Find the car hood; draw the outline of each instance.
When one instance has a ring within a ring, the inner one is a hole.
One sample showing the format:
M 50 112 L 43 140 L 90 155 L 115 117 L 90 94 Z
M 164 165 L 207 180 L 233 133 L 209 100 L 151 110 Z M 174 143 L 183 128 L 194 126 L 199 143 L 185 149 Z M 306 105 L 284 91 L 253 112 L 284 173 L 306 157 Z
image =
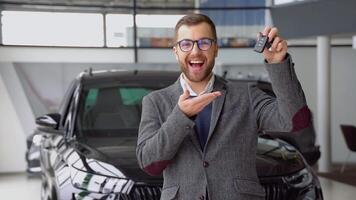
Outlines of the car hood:
M 272 139 L 259 137 L 258 140 L 257 152 L 256 165 L 258 176 L 261 177 L 275 176 L 286 175 L 296 172 L 304 168 L 305 166 L 304 161 L 303 163 L 303 158 L 294 147 L 283 141 L 278 139 Z
M 78 140 L 77 149 L 86 159 L 95 159 L 106 163 L 115 166 L 122 174 L 136 182 L 146 182 L 148 181 L 152 183 L 156 181 L 159 183 L 162 179 L 162 177 L 153 177 L 146 174 L 139 166 L 136 157 L 136 146 L 137 138 L 132 136 L 130 137 L 99 137 L 87 138 L 84 140 Z M 281 140 L 275 139 L 258 138 L 257 155 L 256 162 L 257 172 L 259 177 L 266 177 L 286 175 L 294 173 L 304 168 L 305 166 L 302 157 L 294 147 L 286 143 Z M 100 170 L 93 169 L 99 174 Z
M 84 157 L 87 159 L 95 159 L 102 162 L 115 166 L 118 170 L 127 177 L 136 182 L 146 182 L 148 181 L 152 183 L 156 181 L 161 183 L 162 177 L 154 177 L 150 176 L 143 171 L 139 166 L 136 157 L 136 145 L 137 139 L 134 137 L 102 137 L 96 137 L 94 138 L 88 138 L 84 140 L 80 140 L 79 145 L 85 148 L 85 150 L 78 148 L 81 152 L 81 154 L 85 153 Z M 97 174 L 101 172 L 96 170 Z

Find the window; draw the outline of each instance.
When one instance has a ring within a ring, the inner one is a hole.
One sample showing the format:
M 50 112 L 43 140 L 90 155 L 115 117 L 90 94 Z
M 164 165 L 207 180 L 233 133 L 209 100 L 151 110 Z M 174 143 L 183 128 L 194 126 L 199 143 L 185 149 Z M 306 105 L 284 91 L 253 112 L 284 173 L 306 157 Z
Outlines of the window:
M 116 86 L 114 87 L 106 87 L 85 89 L 83 93 L 83 103 L 79 111 L 78 123 L 82 133 L 95 136 L 95 134 L 106 133 L 111 132 L 115 133 L 117 130 L 130 129 L 137 129 L 139 125 L 141 114 L 141 106 L 142 98 L 153 90 L 141 87 L 122 87 Z
M 274 5 L 278 5 L 287 4 L 299 2 L 307 1 L 309 0 L 274 0 Z
M 1 20 L 2 24 L 2 44 L 9 45 L 27 45 L 50 46 L 71 46 L 94 47 L 100 47 L 104 46 L 103 27 L 103 15 L 98 13 L 76 13 L 54 12 L 36 12 L 14 11 L 2 11 L 2 16 Z
M 133 47 L 134 45 L 133 32 L 133 15 L 129 14 L 107 14 L 106 17 L 106 28 L 107 46 L 110 47 Z
M 178 20 L 185 14 L 198 12 L 207 15 L 212 18 L 216 25 L 218 37 L 218 42 L 220 47 L 253 47 L 257 33 L 263 29 L 265 25 L 265 19 L 268 14 L 265 0 L 202 0 L 198 1 L 192 0 L 149 1 L 145 0 L 125 0 L 109 3 L 112 7 L 108 8 L 108 3 L 98 4 L 98 8 L 104 8 L 102 14 L 100 9 L 95 13 L 91 10 L 87 11 L 82 7 L 83 13 L 67 12 L 17 11 L 12 11 L 6 10 L 1 12 L 2 34 L 2 44 L 9 45 L 52 46 L 85 47 L 107 47 L 120 48 L 131 47 L 135 48 L 139 47 L 171 47 L 173 44 L 174 28 Z M 287 2 L 304 1 L 307 0 L 274 0 L 275 3 L 282 4 Z M 134 16 L 136 20 L 136 26 L 134 23 Z
M 174 28 L 177 22 L 183 15 L 158 15 L 140 14 L 136 16 L 137 26 L 137 31 L 138 47 L 168 47 L 172 46 L 173 42 L 174 32 Z
M 215 24 L 218 38 L 218 43 L 220 47 L 250 47 L 254 46 L 257 33 L 263 30 L 265 25 L 265 21 L 264 19 L 265 13 L 265 9 L 258 9 L 256 10 L 210 10 L 202 11 L 202 13 L 207 15 L 211 17 Z

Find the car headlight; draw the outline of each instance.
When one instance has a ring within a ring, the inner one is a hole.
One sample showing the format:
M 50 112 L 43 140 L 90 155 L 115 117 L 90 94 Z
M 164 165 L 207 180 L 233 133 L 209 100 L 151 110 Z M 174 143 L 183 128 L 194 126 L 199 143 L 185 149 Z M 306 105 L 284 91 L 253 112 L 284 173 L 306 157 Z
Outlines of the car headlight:
M 284 177 L 284 179 L 287 183 L 293 187 L 298 188 L 303 188 L 311 184 L 313 179 L 313 177 L 311 173 L 309 172 L 307 168 L 304 168 L 304 169 L 300 171 L 295 174 L 288 176 Z
M 70 169 L 70 175 L 72 183 L 76 188 L 92 192 L 106 194 L 112 193 L 116 193 L 129 194 L 134 184 L 134 182 L 129 179 L 109 176 L 99 174 L 86 171 L 84 171 L 73 166 L 71 166 Z

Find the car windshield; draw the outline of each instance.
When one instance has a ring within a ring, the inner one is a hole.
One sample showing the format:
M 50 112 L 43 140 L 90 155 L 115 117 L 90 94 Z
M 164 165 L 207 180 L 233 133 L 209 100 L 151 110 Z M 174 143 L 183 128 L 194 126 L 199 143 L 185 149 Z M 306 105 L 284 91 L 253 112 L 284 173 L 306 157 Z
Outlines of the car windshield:
M 105 86 L 98 87 L 84 88 L 81 97 L 77 121 L 77 129 L 82 136 L 90 137 L 113 136 L 122 136 L 128 134 L 136 137 L 141 115 L 141 106 L 142 98 L 155 88 L 150 88 L 134 86 L 113 86 L 105 87 Z

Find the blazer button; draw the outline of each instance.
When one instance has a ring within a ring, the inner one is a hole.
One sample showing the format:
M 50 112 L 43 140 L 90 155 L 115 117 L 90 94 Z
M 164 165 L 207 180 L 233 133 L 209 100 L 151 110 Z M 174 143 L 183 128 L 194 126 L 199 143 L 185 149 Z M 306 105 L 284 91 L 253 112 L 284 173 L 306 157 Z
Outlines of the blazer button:
M 209 163 L 206 161 L 203 162 L 203 167 L 206 168 L 209 166 Z
M 185 128 L 188 130 L 192 128 L 191 127 L 187 125 Z
M 205 198 L 203 195 L 199 197 L 199 200 L 204 200 Z

